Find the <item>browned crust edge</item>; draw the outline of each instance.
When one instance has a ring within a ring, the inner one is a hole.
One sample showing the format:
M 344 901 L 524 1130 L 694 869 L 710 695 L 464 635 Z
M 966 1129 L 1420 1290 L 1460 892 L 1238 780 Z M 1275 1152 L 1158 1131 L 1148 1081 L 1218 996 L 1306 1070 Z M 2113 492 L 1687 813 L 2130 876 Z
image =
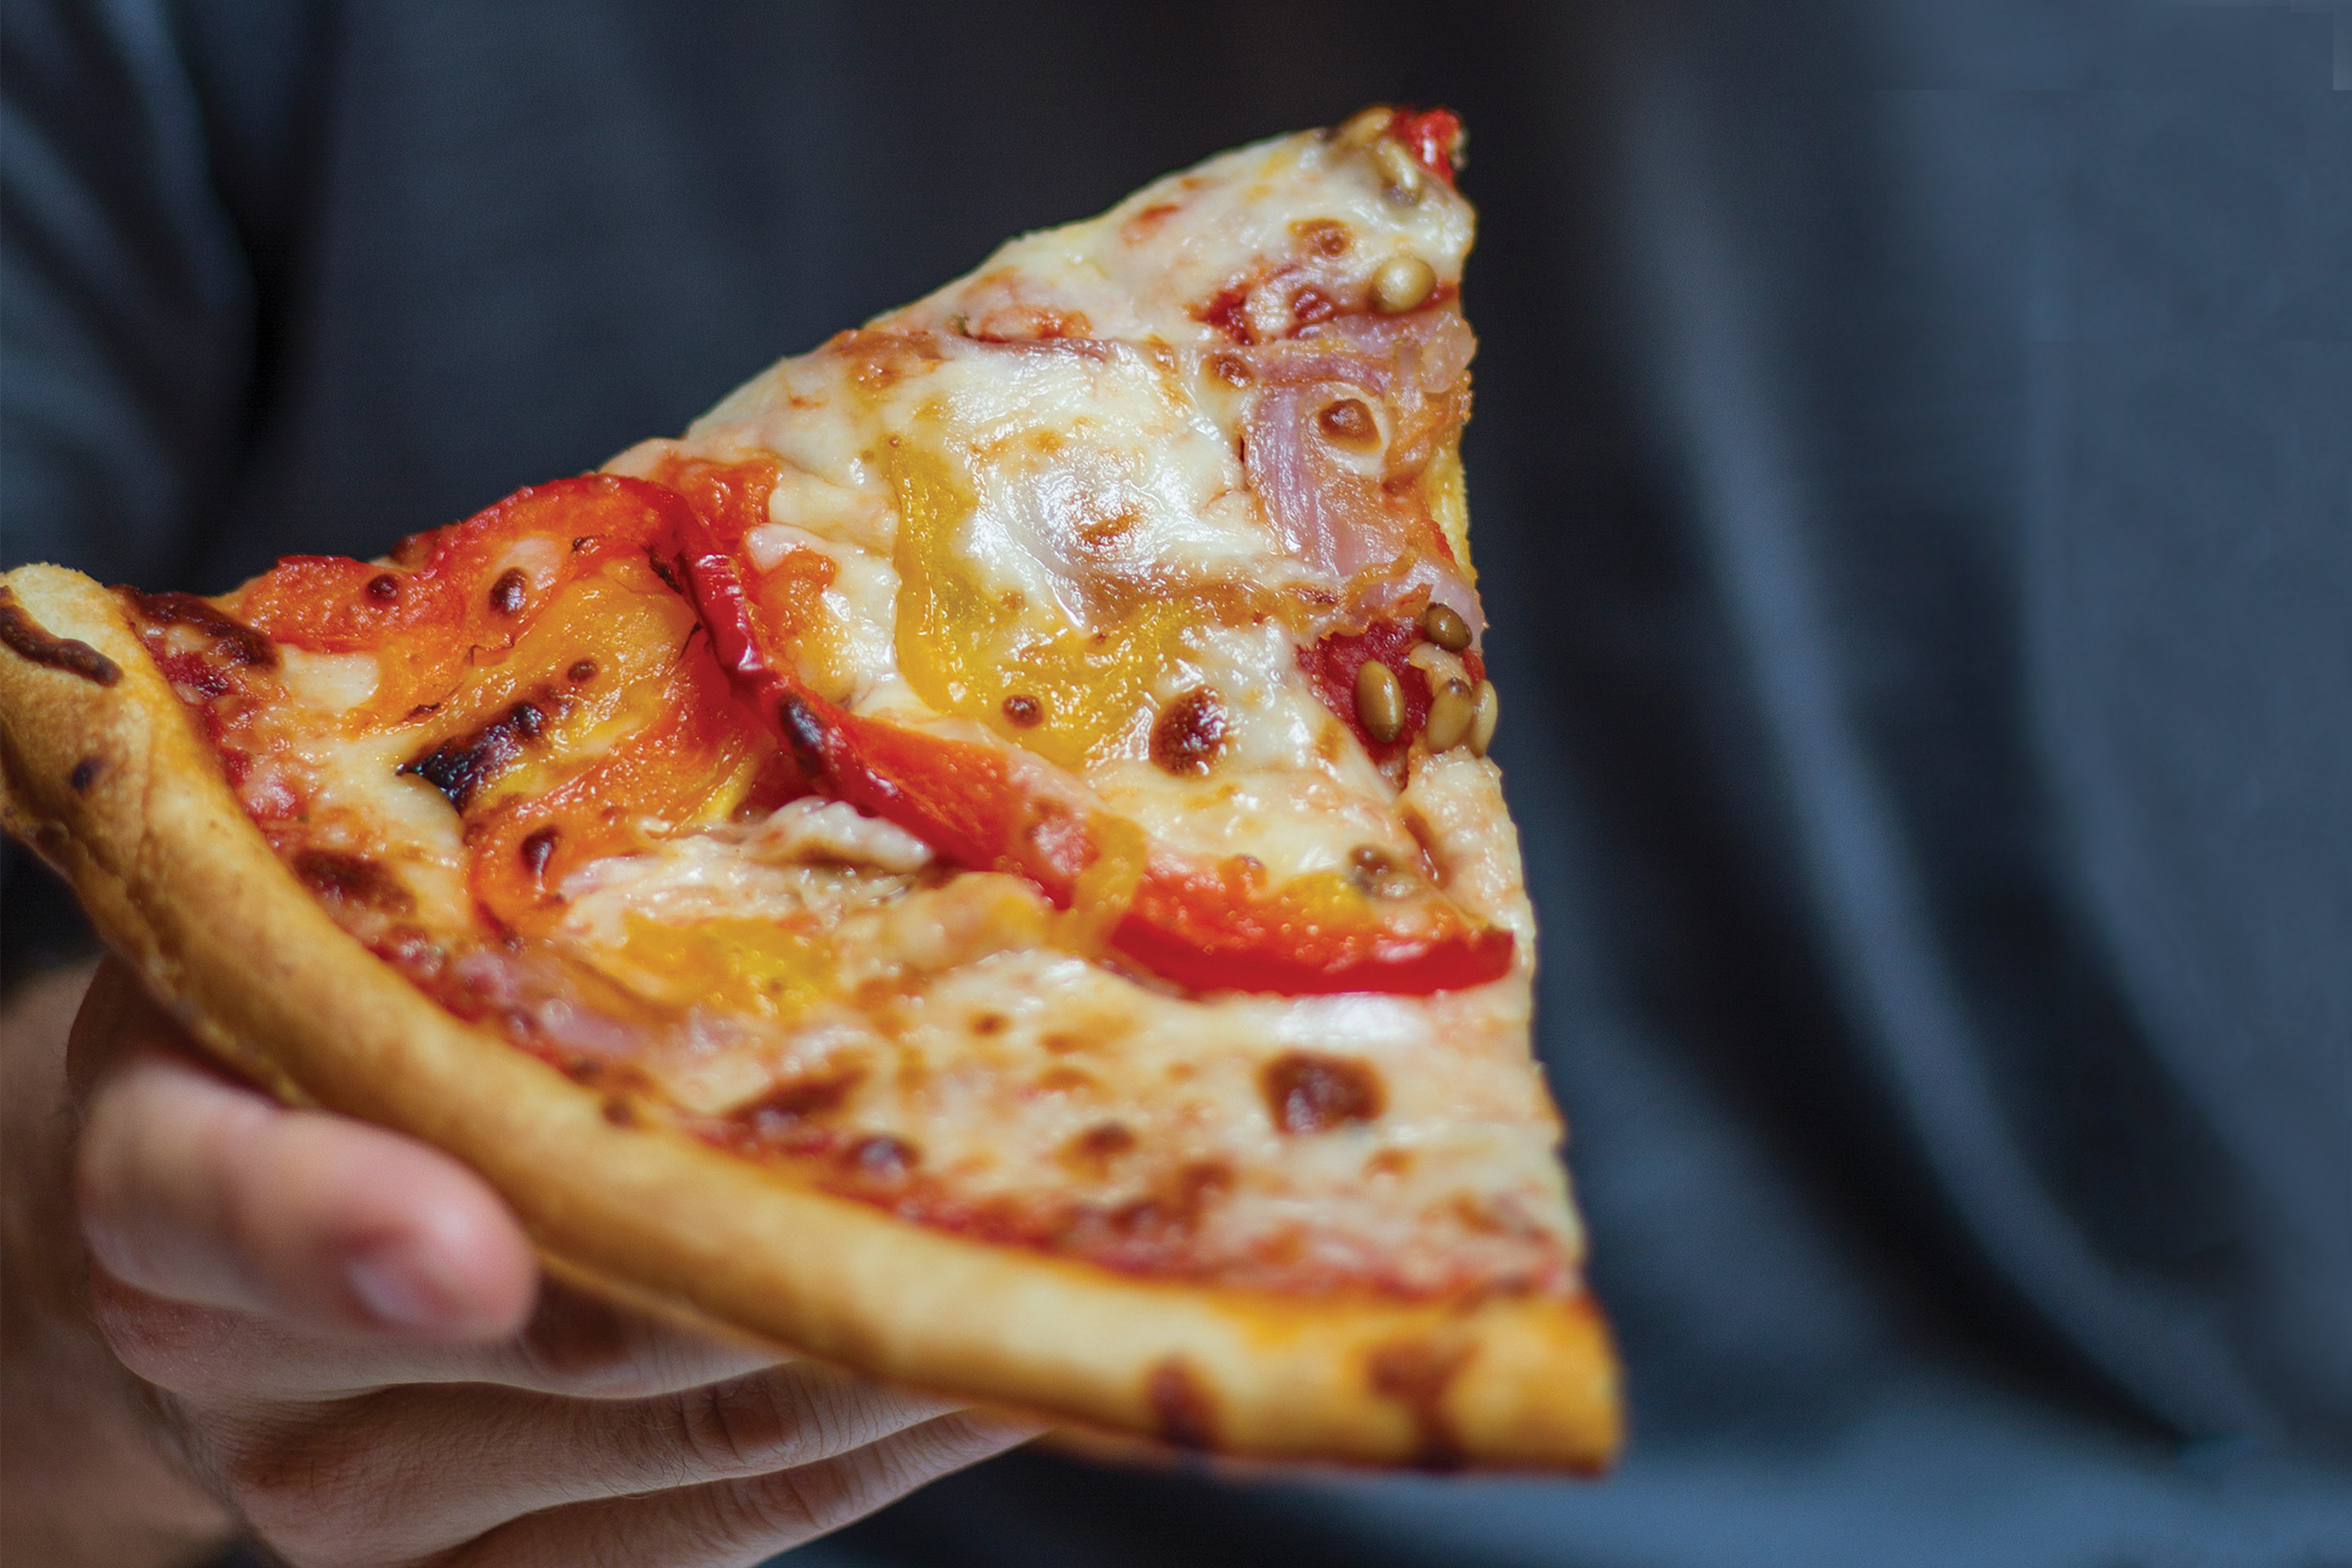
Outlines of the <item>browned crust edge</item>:
M 1618 1373 L 1606 1327 L 1591 1299 L 1497 1298 L 1465 1309 L 1351 1298 L 1307 1300 L 1127 1279 L 1083 1264 L 924 1230 L 863 1205 L 810 1191 L 665 1127 L 614 1127 L 593 1092 L 444 1011 L 339 928 L 282 866 L 234 800 L 215 760 L 108 592 L 79 573 L 30 565 L 0 577 L 37 626 L 87 644 L 122 669 L 115 684 L 0 649 L 0 772 L 5 826 L 67 875 L 100 931 L 207 1048 L 285 1099 L 332 1109 L 405 1131 L 446 1150 L 484 1174 L 510 1202 L 557 1274 L 645 1309 L 823 1357 L 872 1374 L 1065 1421 L 1261 1458 L 1600 1470 L 1620 1439 Z

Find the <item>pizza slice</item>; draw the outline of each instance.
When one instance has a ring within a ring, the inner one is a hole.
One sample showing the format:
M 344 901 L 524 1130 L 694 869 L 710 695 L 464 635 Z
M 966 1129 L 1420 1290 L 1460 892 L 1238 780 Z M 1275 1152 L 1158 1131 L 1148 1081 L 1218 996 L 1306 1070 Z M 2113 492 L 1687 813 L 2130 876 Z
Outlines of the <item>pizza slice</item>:
M 625 1300 L 893 1378 L 1171 1444 L 1270 1458 L 1597 1468 L 1617 1440 L 1615 1374 L 1557 1151 L 1562 1131 L 1528 1047 L 1533 924 L 1498 776 L 1457 448 L 1474 342 L 1456 300 L 1473 213 L 1453 186 L 1454 117 L 1386 110 L 1219 156 L 1083 223 L 1013 240 L 965 279 L 761 374 L 691 428 L 362 561 L 299 556 L 219 598 L 107 588 L 50 566 L 10 573 L 0 605 L 7 824 L 70 877 L 100 928 L 209 1047 L 279 1094 L 398 1127 L 467 1160 L 508 1196 L 559 1274 Z

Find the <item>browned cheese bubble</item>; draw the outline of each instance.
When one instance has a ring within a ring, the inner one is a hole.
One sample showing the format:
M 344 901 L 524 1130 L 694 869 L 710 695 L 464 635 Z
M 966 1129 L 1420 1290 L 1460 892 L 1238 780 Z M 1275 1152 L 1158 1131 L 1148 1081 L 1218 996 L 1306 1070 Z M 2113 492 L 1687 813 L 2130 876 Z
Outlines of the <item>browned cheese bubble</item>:
M 1155 763 L 1166 772 L 1181 776 L 1205 775 L 1230 741 L 1230 722 L 1224 707 L 1213 690 L 1204 687 L 1194 689 L 1172 700 L 1155 722 L 1150 737 L 1150 754 Z
M 1384 1092 L 1379 1077 L 1368 1064 L 1349 1058 L 1312 1052 L 1288 1052 L 1273 1059 L 1261 1073 L 1261 1085 L 1272 1121 L 1285 1133 L 1318 1134 L 1351 1122 L 1364 1122 L 1379 1118 L 1384 1107 Z

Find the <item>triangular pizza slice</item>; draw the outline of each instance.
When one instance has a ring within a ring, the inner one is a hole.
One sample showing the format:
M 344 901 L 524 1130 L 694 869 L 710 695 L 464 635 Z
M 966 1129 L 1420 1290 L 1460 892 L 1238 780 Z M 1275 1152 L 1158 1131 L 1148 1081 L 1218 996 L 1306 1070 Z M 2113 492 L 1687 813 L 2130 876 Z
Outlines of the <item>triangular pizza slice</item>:
M 1457 447 L 1474 342 L 1456 303 L 1473 214 L 1453 185 L 1454 117 L 1384 110 L 1214 158 L 1087 222 L 1016 239 L 948 289 L 766 371 L 677 439 L 646 443 L 593 474 L 536 486 L 372 562 L 299 556 L 220 598 L 105 589 L 52 567 L 12 573 L 0 611 L 9 824 L 70 875 L 100 925 L 210 1045 L 280 1092 L 400 1127 L 466 1158 L 510 1199 L 559 1272 L 617 1295 L 889 1376 L 1108 1429 L 1239 1454 L 1392 1462 L 1598 1466 L 1616 1441 L 1615 1378 L 1557 1151 L 1562 1131 L 1528 1047 L 1533 925 L 1497 768 Z

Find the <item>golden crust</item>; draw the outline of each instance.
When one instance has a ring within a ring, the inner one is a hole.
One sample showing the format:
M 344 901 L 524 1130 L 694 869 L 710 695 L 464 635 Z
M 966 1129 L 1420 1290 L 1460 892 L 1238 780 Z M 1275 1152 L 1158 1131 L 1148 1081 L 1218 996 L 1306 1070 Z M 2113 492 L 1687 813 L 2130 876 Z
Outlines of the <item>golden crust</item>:
M 205 1046 L 286 1100 L 331 1108 L 413 1134 L 468 1163 L 506 1195 L 557 1274 L 638 1306 L 831 1360 L 876 1375 L 1094 1427 L 1268 1458 L 1599 1469 L 1619 1440 L 1617 1373 L 1605 1326 L 1589 1298 L 1499 1297 L 1463 1308 L 1351 1298 L 1298 1299 L 1132 1279 L 1081 1263 L 929 1231 L 860 1204 L 818 1193 L 660 1125 L 614 1126 L 595 1093 L 440 1008 L 341 931 L 282 865 L 234 799 L 214 755 L 106 591 L 78 573 L 31 565 L 0 577 L 35 628 L 85 643 L 121 668 L 117 681 L 27 655 L 16 636 L 0 651 L 0 773 L 6 826 L 68 877 L 99 928 Z

